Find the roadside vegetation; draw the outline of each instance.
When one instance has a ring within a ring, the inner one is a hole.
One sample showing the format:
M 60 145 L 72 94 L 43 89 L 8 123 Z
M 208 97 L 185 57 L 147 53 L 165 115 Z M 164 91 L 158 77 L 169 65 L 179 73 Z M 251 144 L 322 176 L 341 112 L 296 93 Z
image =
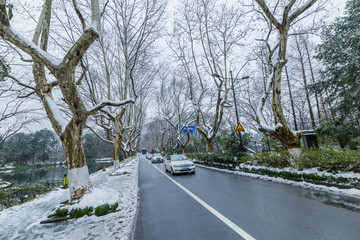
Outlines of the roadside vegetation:
M 110 213 L 115 212 L 119 205 L 118 203 L 112 204 L 113 205 L 105 204 L 101 205 L 94 208 L 93 207 L 77 208 L 73 208 L 69 210 L 69 208 L 63 208 L 67 205 L 72 205 L 76 203 L 74 202 L 71 203 L 67 201 L 68 202 L 63 202 L 61 206 L 60 207 L 53 210 L 53 211 L 54 212 L 47 217 L 51 219 L 62 218 L 70 219 L 79 218 L 86 216 L 96 215 L 97 216 L 103 216 Z
M 44 194 L 51 191 L 60 186 L 61 182 L 57 180 L 48 180 L 43 182 L 23 184 L 14 186 L 10 188 L 0 189 L 0 211 L 4 209 L 33 200 L 39 195 Z
M 223 132 L 222 137 L 217 139 L 222 149 L 213 153 L 203 152 L 199 152 L 187 153 L 186 155 L 196 163 L 202 165 L 212 167 L 265 175 L 292 180 L 344 187 L 351 187 L 360 188 L 360 150 L 353 150 L 348 147 L 344 149 L 337 146 L 335 142 L 328 136 L 323 135 L 318 138 L 321 147 L 304 150 L 298 157 L 294 159 L 294 165 L 291 164 L 292 157 L 287 150 L 281 151 L 274 151 L 286 148 L 279 143 L 273 140 L 269 141 L 270 153 L 268 150 L 267 142 L 260 143 L 257 153 L 245 152 L 238 143 L 237 135 L 232 132 L 225 134 Z M 250 136 L 244 135 L 245 144 L 249 146 L 250 140 Z M 352 142 L 357 141 L 354 138 Z
M 187 154 L 189 158 L 193 159 L 195 163 L 202 165 L 213 167 L 259 174 L 264 175 L 298 181 L 305 181 L 313 183 L 331 185 L 343 187 L 351 187 L 360 188 L 360 152 L 357 150 L 343 150 L 330 148 L 324 149 L 311 149 L 303 152 L 301 156 L 295 160 L 296 168 L 292 167 L 290 163 L 291 156 L 287 151 L 279 152 L 262 152 L 254 154 L 250 154 L 237 158 L 233 155 L 221 153 L 197 153 Z

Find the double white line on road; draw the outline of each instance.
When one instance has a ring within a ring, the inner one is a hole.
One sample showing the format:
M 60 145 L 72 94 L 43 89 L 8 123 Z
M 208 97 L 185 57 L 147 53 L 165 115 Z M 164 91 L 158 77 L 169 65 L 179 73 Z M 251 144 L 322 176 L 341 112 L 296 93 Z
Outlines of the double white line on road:
M 194 194 L 186 188 L 170 177 L 156 166 L 152 165 L 153 166 L 160 172 L 170 180 L 184 191 L 208 210 L 218 218 L 232 229 L 238 234 L 246 240 L 255 240 L 255 238 L 254 238 L 223 215 L 209 205 Z

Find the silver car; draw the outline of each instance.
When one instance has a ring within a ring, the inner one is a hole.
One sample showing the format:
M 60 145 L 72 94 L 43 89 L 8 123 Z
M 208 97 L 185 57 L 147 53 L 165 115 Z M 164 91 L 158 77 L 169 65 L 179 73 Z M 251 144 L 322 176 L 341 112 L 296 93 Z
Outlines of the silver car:
M 171 155 L 166 159 L 165 164 L 165 169 L 167 173 L 168 171 L 173 175 L 177 173 L 189 173 L 194 174 L 195 172 L 195 164 L 191 161 L 184 155 Z
M 161 154 L 159 153 L 155 153 L 152 157 L 151 159 L 152 163 L 158 163 L 158 162 L 162 163 L 163 162 L 163 158 Z

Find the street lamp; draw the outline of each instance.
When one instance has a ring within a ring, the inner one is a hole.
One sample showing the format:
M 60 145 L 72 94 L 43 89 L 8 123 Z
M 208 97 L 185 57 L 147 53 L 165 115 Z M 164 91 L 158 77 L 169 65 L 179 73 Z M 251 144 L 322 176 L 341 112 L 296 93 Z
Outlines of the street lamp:
M 232 75 L 232 71 L 230 71 L 230 77 L 232 88 L 234 101 L 236 117 L 237 121 L 237 125 L 238 124 L 240 123 L 239 118 L 237 107 L 237 103 L 236 98 L 234 87 L 234 80 Z M 238 131 L 239 135 L 240 146 L 242 150 L 244 147 L 244 145 L 242 139 L 241 131 Z M 217 78 L 221 78 L 225 79 L 225 78 L 216 73 L 213 73 L 212 76 Z M 240 79 L 248 79 L 249 77 L 250 76 L 245 76 Z

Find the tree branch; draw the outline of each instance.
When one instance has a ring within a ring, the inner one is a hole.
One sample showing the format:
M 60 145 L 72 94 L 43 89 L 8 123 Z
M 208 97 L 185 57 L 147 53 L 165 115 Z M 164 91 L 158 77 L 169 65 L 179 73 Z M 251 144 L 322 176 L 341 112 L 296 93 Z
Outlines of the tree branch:
M 118 101 L 104 100 L 100 103 L 96 105 L 87 111 L 88 116 L 93 114 L 101 109 L 106 106 L 120 106 L 125 105 L 131 103 L 135 103 L 134 99 L 130 98 L 129 99 L 121 101 Z
M 308 2 L 307 2 L 292 13 L 290 17 L 289 18 L 290 23 L 295 19 L 301 14 L 313 5 L 317 0 L 308 0 Z
M 279 29 L 281 28 L 281 24 L 278 22 L 274 16 L 270 11 L 268 7 L 264 1 L 262 0 L 256 0 L 256 1 L 263 10 L 267 17 L 276 28 Z

